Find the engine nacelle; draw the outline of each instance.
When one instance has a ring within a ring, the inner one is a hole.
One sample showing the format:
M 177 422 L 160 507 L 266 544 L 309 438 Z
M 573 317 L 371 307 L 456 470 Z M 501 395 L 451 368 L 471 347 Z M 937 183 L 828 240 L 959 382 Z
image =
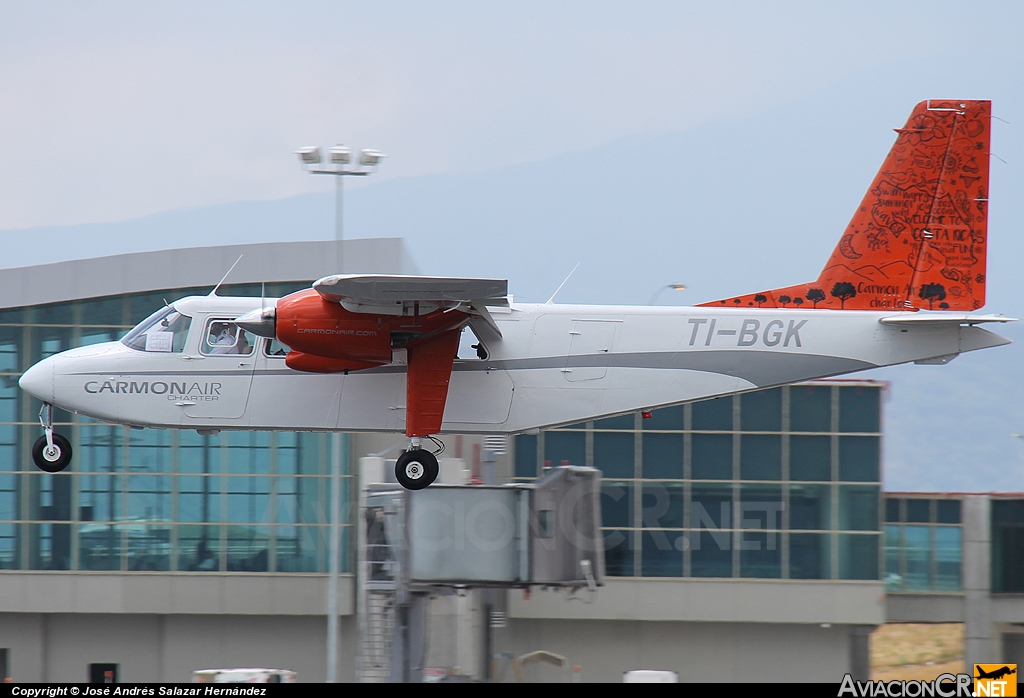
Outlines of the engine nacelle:
M 338 373 L 373 368 L 382 364 L 378 362 L 369 362 L 346 359 L 337 359 L 325 357 L 293 350 L 286 355 L 285 362 L 288 367 L 294 370 L 313 373 Z
M 392 359 L 390 320 L 385 316 L 348 312 L 340 304 L 326 301 L 313 288 L 291 294 L 277 301 L 276 332 L 278 339 L 297 352 L 312 356 L 287 360 L 287 365 L 298 370 L 313 370 L 317 372 L 335 372 L 347 369 L 354 370 L 390 363 Z M 331 364 L 342 367 L 329 370 L 306 369 L 292 363 L 304 363 L 314 357 L 350 362 L 354 365 Z

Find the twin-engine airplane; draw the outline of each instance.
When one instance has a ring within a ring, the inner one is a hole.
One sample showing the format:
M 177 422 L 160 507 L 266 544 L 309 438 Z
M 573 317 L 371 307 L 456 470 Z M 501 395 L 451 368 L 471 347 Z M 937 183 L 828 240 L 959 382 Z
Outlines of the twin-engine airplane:
M 513 303 L 504 280 L 391 276 L 337 275 L 320 279 L 310 288 L 267 303 L 250 297 L 186 297 L 159 310 L 116 342 L 73 349 L 40 361 L 21 376 L 20 387 L 45 402 L 41 418 L 45 432 L 32 451 L 37 465 L 50 473 L 64 469 L 71 459 L 70 444 L 52 430 L 52 405 L 101 420 L 136 427 L 217 430 L 405 431 L 411 442 L 396 464 L 396 479 L 409 490 L 425 488 L 438 476 L 437 459 L 421 441 L 438 433 L 517 433 L 906 362 L 942 364 L 965 352 L 1009 343 L 977 324 L 1007 321 L 1001 316 L 973 314 L 985 301 L 990 122 L 990 101 L 937 100 L 918 103 L 818 279 L 812 282 L 688 307 L 591 306 Z

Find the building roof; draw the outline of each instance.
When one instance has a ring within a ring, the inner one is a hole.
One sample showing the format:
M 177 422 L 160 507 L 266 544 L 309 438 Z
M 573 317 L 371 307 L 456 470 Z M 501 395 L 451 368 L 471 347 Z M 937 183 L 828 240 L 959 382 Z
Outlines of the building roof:
M 339 241 L 311 241 L 184 248 L 101 257 L 0 270 L 0 308 L 22 307 L 82 299 L 162 290 L 215 285 L 241 255 L 241 259 L 225 282 L 230 284 L 310 280 L 341 272 L 404 274 L 416 273 L 417 269 L 401 238 L 370 238 Z

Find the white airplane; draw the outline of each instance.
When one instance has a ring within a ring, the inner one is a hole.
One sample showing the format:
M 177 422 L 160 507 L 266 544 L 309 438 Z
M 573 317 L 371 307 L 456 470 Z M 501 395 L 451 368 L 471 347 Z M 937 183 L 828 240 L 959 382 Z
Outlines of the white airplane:
M 393 276 L 339 275 L 319 279 L 311 288 L 274 300 L 215 296 L 183 298 L 156 311 L 119 341 L 73 349 L 40 361 L 22 376 L 19 386 L 44 402 L 41 420 L 44 431 L 32 451 L 37 466 L 50 473 L 64 469 L 71 460 L 70 443 L 52 430 L 52 406 L 131 427 L 219 430 L 404 431 L 411 443 L 395 464 L 397 480 L 408 489 L 424 489 L 438 476 L 437 457 L 422 442 L 438 433 L 518 433 L 900 363 L 946 363 L 960 353 L 1010 343 L 977 325 L 1010 320 L 1001 316 L 972 314 L 984 304 L 990 110 L 989 101 L 929 101 L 918 104 L 817 281 L 689 307 L 644 307 L 513 303 L 504 280 Z

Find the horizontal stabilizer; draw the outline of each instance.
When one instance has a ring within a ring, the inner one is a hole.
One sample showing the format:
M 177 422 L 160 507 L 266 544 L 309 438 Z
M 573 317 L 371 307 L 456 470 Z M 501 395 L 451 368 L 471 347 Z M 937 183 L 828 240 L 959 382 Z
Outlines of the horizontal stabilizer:
M 347 300 L 377 303 L 426 302 L 457 302 L 497 306 L 507 305 L 507 280 L 393 275 L 332 275 L 316 281 L 312 287 L 324 298 L 332 301 Z
M 904 325 L 930 325 L 945 324 L 974 325 L 994 322 L 999 323 L 1014 322 L 1017 318 L 1011 318 L 1000 315 L 976 315 L 956 313 L 913 313 L 881 318 L 879 322 L 883 324 Z

